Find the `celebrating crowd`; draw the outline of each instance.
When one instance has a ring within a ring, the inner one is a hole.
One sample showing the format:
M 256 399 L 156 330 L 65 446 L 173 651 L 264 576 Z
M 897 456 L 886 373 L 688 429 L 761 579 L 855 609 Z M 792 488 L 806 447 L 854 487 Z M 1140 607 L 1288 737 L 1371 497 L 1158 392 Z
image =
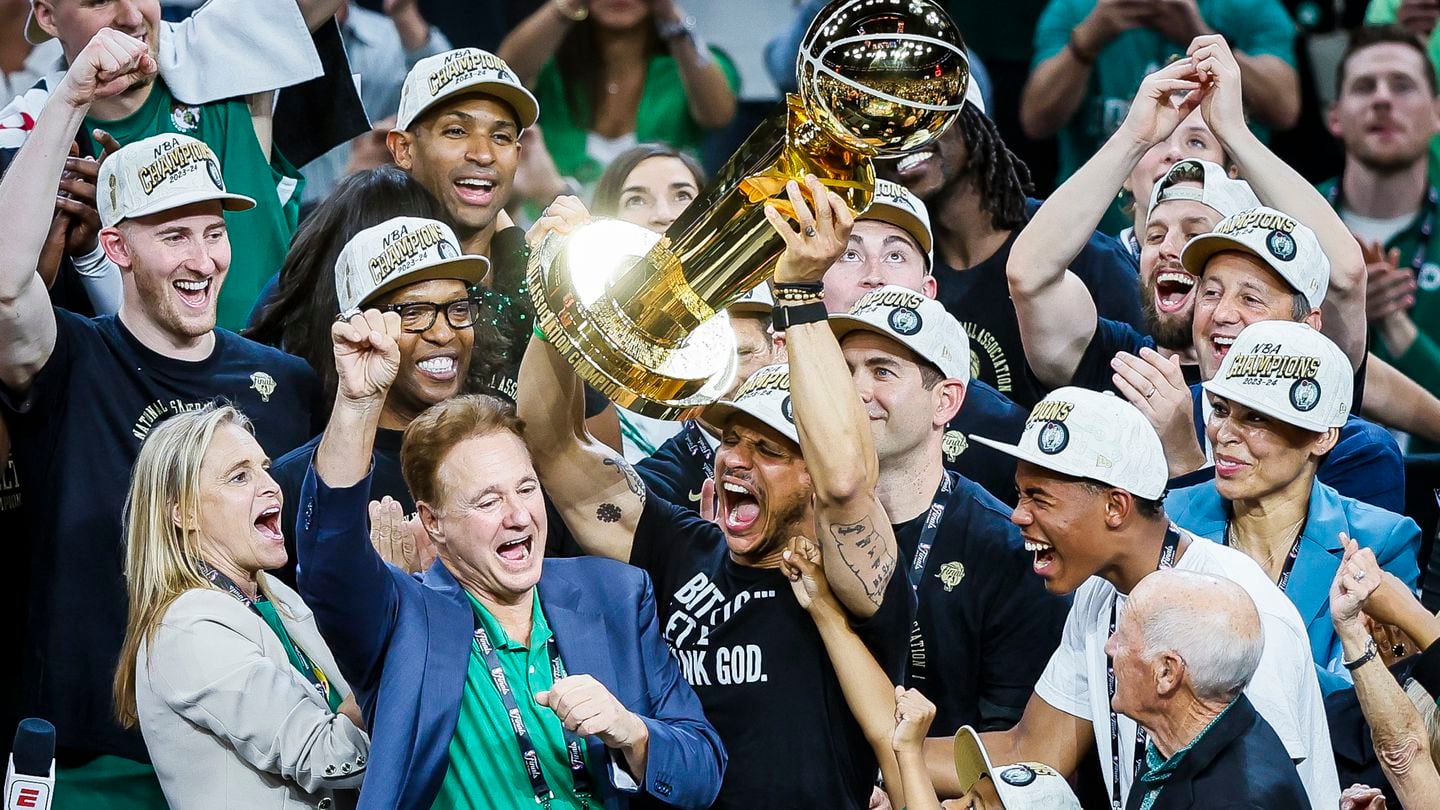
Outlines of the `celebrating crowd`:
M 1440 807 L 1440 619 L 1427 607 L 1440 475 L 1440 270 L 1432 251 L 1440 193 L 1430 159 L 1440 143 L 1435 2 L 1377 0 L 1334 57 L 1334 94 L 1318 125 L 1290 14 L 1279 0 L 1050 0 L 1032 26 L 1034 63 L 1018 70 L 953 8 L 971 45 L 968 89 L 950 127 L 918 152 L 877 161 L 873 203 L 860 212 L 814 175 L 793 177 L 763 208 L 782 250 L 764 282 L 726 306 L 737 370 L 722 398 L 682 422 L 650 417 L 589 387 L 538 326 L 528 278 L 531 254 L 605 216 L 660 234 L 681 226 L 747 109 L 736 64 L 674 0 L 542 0 L 475 4 L 495 18 L 488 51 L 426 19 L 445 3 L 330 0 L 0 0 L 0 66 L 15 97 L 0 112 L 0 529 L 9 542 L 8 670 L 0 679 L 0 739 L 24 716 L 55 725 L 55 808 L 592 808 L 1333 808 Z M 1277 136 L 1313 123 L 1344 152 L 1313 183 Z M 806 0 L 775 30 L 764 61 L 780 74 L 823 3 Z M 1026 163 L 1057 132 L 1060 151 Z

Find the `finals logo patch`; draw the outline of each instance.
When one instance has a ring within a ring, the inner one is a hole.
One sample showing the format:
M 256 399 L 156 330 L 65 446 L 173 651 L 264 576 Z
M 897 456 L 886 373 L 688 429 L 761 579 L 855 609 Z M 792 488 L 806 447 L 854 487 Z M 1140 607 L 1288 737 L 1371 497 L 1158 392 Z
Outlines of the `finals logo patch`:
M 945 431 L 942 441 L 942 451 L 947 461 L 953 464 L 968 448 L 968 439 L 962 432 L 954 430 Z
M 275 391 L 277 387 L 277 383 L 273 377 L 267 373 L 262 371 L 258 371 L 249 376 L 252 383 L 250 388 L 256 391 L 260 396 L 263 402 L 269 402 L 270 397 Z

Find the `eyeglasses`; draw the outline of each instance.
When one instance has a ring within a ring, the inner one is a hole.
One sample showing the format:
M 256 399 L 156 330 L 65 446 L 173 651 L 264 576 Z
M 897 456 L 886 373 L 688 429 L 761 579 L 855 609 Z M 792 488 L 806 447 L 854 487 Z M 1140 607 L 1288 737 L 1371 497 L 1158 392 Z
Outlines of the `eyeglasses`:
M 380 310 L 399 314 L 403 331 L 410 333 L 422 333 L 430 329 L 436 322 L 439 312 L 444 311 L 448 323 L 454 329 L 463 329 L 472 327 L 479 319 L 481 303 L 475 298 L 464 298 L 442 303 L 424 302 L 413 302 L 380 306 Z

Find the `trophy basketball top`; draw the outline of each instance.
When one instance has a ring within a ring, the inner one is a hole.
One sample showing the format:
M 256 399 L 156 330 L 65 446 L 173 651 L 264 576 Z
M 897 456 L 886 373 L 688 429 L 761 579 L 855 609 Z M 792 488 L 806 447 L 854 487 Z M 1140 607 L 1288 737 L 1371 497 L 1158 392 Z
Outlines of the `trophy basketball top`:
M 941 135 L 960 113 L 970 70 L 962 39 L 949 15 L 933 0 L 837 0 L 821 10 L 805 34 L 797 59 L 797 78 L 802 104 L 822 131 L 845 148 L 869 157 L 894 157 L 923 147 Z

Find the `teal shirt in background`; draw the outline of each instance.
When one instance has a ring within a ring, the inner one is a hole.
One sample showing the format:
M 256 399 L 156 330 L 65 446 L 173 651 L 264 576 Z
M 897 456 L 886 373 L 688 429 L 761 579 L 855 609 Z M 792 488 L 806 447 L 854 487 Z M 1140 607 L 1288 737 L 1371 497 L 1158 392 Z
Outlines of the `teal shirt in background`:
M 449 747 L 450 765 L 433 807 L 439 810 L 470 808 L 477 810 L 535 810 L 539 807 L 521 759 L 521 754 L 511 722 L 476 642 L 473 638 L 456 730 Z M 553 710 L 537 705 L 533 695 L 551 688 L 553 680 L 546 642 L 553 636 L 540 604 L 537 588 L 532 599 L 533 624 L 529 646 L 510 638 L 501 625 L 478 600 L 466 593 L 474 614 L 490 638 L 540 760 L 542 771 L 555 797 L 548 807 L 557 810 L 587 807 L 576 795 L 562 725 Z M 600 785 L 604 776 L 590 767 L 592 784 Z M 602 802 L 592 797 L 588 806 L 599 807 Z
M 663 143 L 698 157 L 707 132 L 691 117 L 677 62 L 669 54 L 657 54 L 650 59 L 636 117 L 635 135 L 637 143 Z M 553 59 L 545 65 L 536 81 L 534 90 L 541 112 L 540 122 L 546 146 L 562 176 L 572 177 L 587 189 L 594 187 L 605 167 L 586 152 L 588 131 L 571 112 L 566 96 L 564 82 Z M 739 73 L 728 55 L 712 46 L 708 54 L 719 63 L 733 91 L 739 91 Z
M 1186 53 L 1189 43 L 1171 43 L 1155 30 L 1137 28 L 1120 34 L 1098 54 L 1084 99 L 1067 124 L 1057 134 L 1059 146 L 1059 172 L 1057 186 L 1075 172 L 1115 132 L 1128 113 L 1129 106 L 1144 77 Z M 1197 0 L 1199 11 L 1208 26 L 1224 35 L 1234 49 L 1251 56 L 1272 55 L 1294 66 L 1296 61 L 1294 51 L 1295 25 L 1280 0 Z M 1096 5 L 1096 0 L 1051 0 L 1040 18 L 1035 34 L 1032 68 L 1060 53 L 1066 47 L 1073 29 L 1081 23 Z M 1133 224 L 1120 210 L 1119 205 L 1112 205 L 1099 229 L 1112 235 Z M 1252 123 L 1252 127 L 1263 142 L 1268 140 L 1269 130 Z

